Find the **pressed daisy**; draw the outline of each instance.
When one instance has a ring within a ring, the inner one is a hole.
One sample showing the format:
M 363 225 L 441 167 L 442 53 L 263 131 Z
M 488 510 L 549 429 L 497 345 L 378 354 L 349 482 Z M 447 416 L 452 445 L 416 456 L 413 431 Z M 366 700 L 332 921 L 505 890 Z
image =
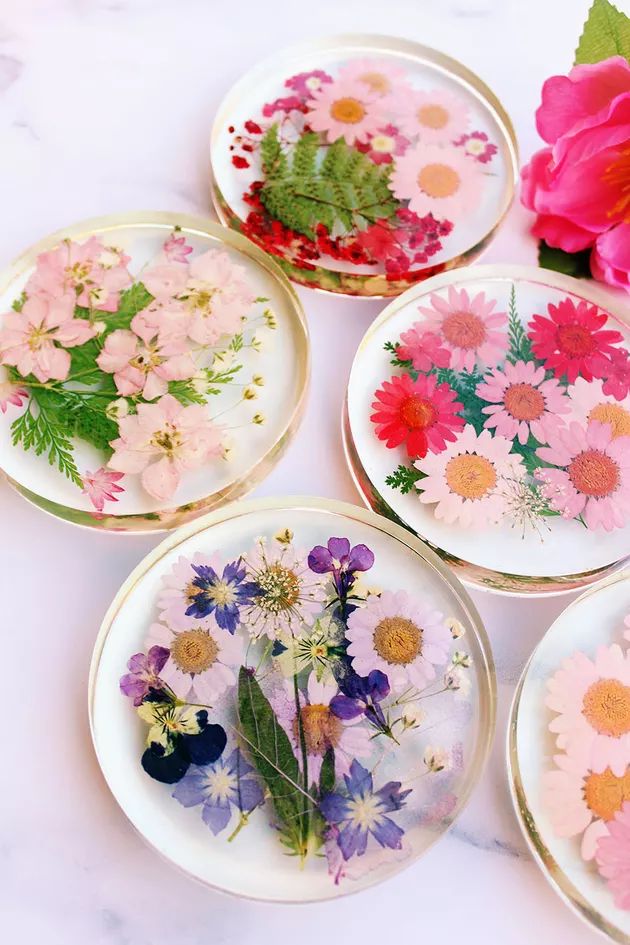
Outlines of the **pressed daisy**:
M 496 300 L 487 299 L 483 291 L 471 297 L 465 288 L 460 290 L 450 286 L 446 298 L 434 292 L 430 297 L 430 307 L 421 306 L 419 310 L 424 317 L 426 330 L 438 335 L 443 346 L 451 352 L 451 368 L 456 371 L 465 370 L 472 372 L 476 366 L 495 367 L 504 357 L 508 348 L 507 325 L 507 313 L 495 310 Z
M 426 476 L 417 484 L 420 491 L 420 502 L 427 504 L 436 504 L 435 516 L 449 524 L 458 522 L 465 527 L 484 527 L 498 523 L 506 513 L 507 502 L 504 490 L 506 482 L 521 480 L 525 474 L 521 456 L 511 453 L 512 442 L 499 435 L 492 436 L 487 429 L 478 435 L 472 425 L 467 425 L 456 441 L 439 454 L 430 454 L 414 464 Z
M 432 213 L 438 218 L 456 219 L 465 214 L 475 212 L 484 188 L 483 174 L 475 162 L 470 161 L 460 149 L 452 146 L 442 146 L 420 142 L 396 160 L 390 180 L 391 190 L 397 198 L 409 201 L 409 208 L 420 216 Z
M 400 691 L 409 686 L 422 690 L 436 677 L 436 667 L 446 663 L 451 645 L 451 635 L 444 622 L 443 615 L 422 601 L 411 597 L 404 591 L 384 591 L 380 596 L 370 598 L 365 606 L 352 612 L 347 621 L 348 654 L 351 658 L 354 671 L 360 676 L 367 676 L 374 668 L 386 674 L 393 691 Z
M 605 878 L 609 888 L 613 894 L 615 903 L 618 908 L 630 910 L 630 804 L 627 800 L 623 806 L 607 824 L 608 833 L 598 839 L 595 855 L 598 869 L 601 876 Z
M 162 624 L 155 623 L 149 628 L 146 647 L 159 646 L 169 649 L 169 658 L 160 671 L 160 677 L 166 683 L 179 699 L 195 701 L 210 705 L 218 699 L 224 691 L 236 683 L 235 668 L 241 665 L 243 658 L 243 641 L 238 635 L 234 636 L 216 624 L 208 628 L 198 627 L 188 630 L 176 631 Z
M 534 355 L 544 362 L 545 369 L 554 371 L 556 377 L 566 376 L 569 383 L 573 383 L 579 375 L 590 381 L 594 376 L 599 377 L 605 376 L 608 358 L 616 349 L 612 346 L 624 340 L 619 331 L 605 328 L 609 316 L 596 306 L 581 299 L 577 304 L 569 297 L 557 304 L 548 303 L 548 318 L 536 313 L 529 325 L 529 334 Z
M 564 661 L 562 666 L 547 682 L 548 693 L 545 704 L 557 714 L 548 727 L 557 736 L 558 746 L 570 752 L 582 750 L 590 768 L 599 774 L 609 766 L 615 776 L 622 776 L 630 762 L 630 652 L 622 650 L 619 645 L 599 646 L 594 660 L 580 651 Z
M 410 144 L 409 139 L 400 133 L 399 129 L 394 125 L 388 124 L 373 134 L 368 135 L 364 143 L 357 142 L 357 148 L 364 153 L 376 164 L 392 163 L 394 158 L 403 155 Z
M 326 592 L 322 579 L 309 570 L 305 554 L 296 550 L 291 543 L 274 541 L 270 543 L 260 537 L 251 553 L 246 556 L 247 578 L 256 585 L 252 593 L 252 603 L 244 607 L 241 619 L 255 639 L 265 635 L 273 639 L 299 631 L 304 624 L 312 625 L 316 614 L 321 608 Z
M 499 151 L 495 144 L 490 143 L 486 133 L 478 131 L 474 131 L 469 134 L 464 134 L 453 142 L 455 146 L 462 147 L 467 155 L 484 164 L 489 163 L 494 155 Z
M 186 613 L 202 589 L 193 583 L 198 574 L 194 568 L 211 566 L 216 571 L 221 571 L 221 559 L 218 553 L 209 555 L 197 552 L 190 558 L 180 556 L 169 572 L 162 577 L 162 583 L 157 600 L 160 620 L 175 630 L 183 630 L 201 626 L 205 628 L 210 627 L 214 622 L 214 617 L 209 612 L 208 617 L 190 616 Z
M 428 372 L 435 368 L 446 368 L 450 367 L 451 352 L 444 344 L 439 334 L 425 330 L 424 323 L 416 322 L 411 328 L 401 334 L 399 343 L 396 347 L 396 354 L 399 360 L 411 361 L 414 370 L 421 372 Z
M 613 438 L 620 436 L 630 436 L 630 394 L 624 398 L 616 398 L 612 394 L 604 392 L 602 380 L 594 380 L 590 382 L 579 376 L 574 384 L 570 385 L 567 392 L 570 400 L 572 411 L 572 419 L 584 425 L 593 420 L 611 425 Z
M 527 443 L 531 433 L 540 443 L 547 443 L 561 424 L 559 417 L 570 412 L 571 404 L 564 391 L 556 379 L 545 380 L 545 370 L 531 362 L 518 361 L 514 364 L 506 363 L 503 369 L 495 368 L 490 374 L 476 389 L 477 396 L 491 403 L 481 411 L 489 417 L 483 425 L 509 439 L 517 439 L 523 445 Z
M 251 603 L 258 591 L 257 585 L 250 581 L 246 581 L 246 570 L 241 558 L 227 564 L 221 569 L 215 569 L 212 564 L 192 564 L 192 569 L 195 573 L 192 583 L 190 603 L 186 611 L 186 616 L 203 618 L 213 614 L 219 627 L 234 635 L 241 619 L 241 607 Z
M 367 91 L 380 98 L 389 99 L 388 104 L 395 108 L 399 98 L 407 93 L 409 89 L 404 69 L 386 60 L 380 59 L 361 59 L 351 60 L 340 69 L 339 76 L 343 80 L 360 83 Z
M 543 460 L 559 468 L 538 468 L 534 475 L 541 484 L 541 491 L 553 509 L 561 513 L 564 518 L 572 519 L 582 515 L 588 528 L 602 528 L 608 531 L 624 526 L 630 514 L 630 436 L 614 436 L 611 424 L 592 420 L 586 427 L 574 422 L 558 430 L 550 446 L 538 448 L 537 455 Z
M 308 114 L 308 121 L 313 131 L 324 132 L 331 143 L 342 137 L 348 145 L 352 145 L 357 141 L 366 141 L 368 134 L 375 134 L 384 123 L 384 110 L 377 94 L 370 89 L 368 85 L 357 80 L 340 79 L 325 85 L 313 93 L 313 99 L 309 104 L 311 109 Z
M 411 137 L 420 136 L 421 141 L 436 144 L 449 144 L 456 137 L 466 130 L 469 122 L 469 111 L 465 102 L 457 95 L 446 90 L 435 89 L 428 91 L 416 91 L 406 96 L 401 103 L 399 122 L 402 132 Z
M 300 712 L 300 721 L 306 747 L 309 783 L 318 783 L 322 762 L 327 751 L 332 748 L 335 754 L 335 770 L 338 775 L 347 773 L 354 758 L 368 758 L 372 751 L 371 731 L 363 724 L 360 716 L 350 719 L 341 719 L 331 710 L 331 702 L 339 691 L 336 681 L 329 682 L 319 681 L 314 673 L 310 673 L 305 693 L 299 692 Z M 297 756 L 301 761 L 301 746 L 297 710 L 292 681 L 287 680 L 282 689 L 277 689 L 270 699 L 278 720 L 285 730 Z
M 421 375 L 414 381 L 407 373 L 384 381 L 381 388 L 375 392 L 375 399 L 371 406 L 374 411 L 370 418 L 375 425 L 378 438 L 385 441 L 388 448 L 394 448 L 404 444 L 410 457 L 424 457 L 429 450 L 437 453 L 444 449 L 447 441 L 455 441 L 457 432 L 464 426 L 464 419 L 457 413 L 463 409 L 463 404 L 456 400 L 457 394 L 446 382 L 438 384 L 435 375 Z

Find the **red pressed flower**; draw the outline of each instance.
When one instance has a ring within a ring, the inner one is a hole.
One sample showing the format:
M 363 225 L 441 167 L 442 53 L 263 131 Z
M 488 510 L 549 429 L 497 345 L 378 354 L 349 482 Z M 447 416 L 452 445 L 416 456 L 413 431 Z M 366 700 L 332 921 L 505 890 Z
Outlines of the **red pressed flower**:
M 232 162 L 235 167 L 239 169 L 244 169 L 249 167 L 250 165 L 246 158 L 239 155 L 232 155 Z
M 619 348 L 612 351 L 609 356 L 609 361 L 606 365 L 604 373 L 598 376 L 606 378 L 603 384 L 603 393 L 607 395 L 612 396 L 617 400 L 624 400 L 630 393 L 630 353 L 624 348 Z
M 381 261 L 387 260 L 391 256 L 396 254 L 401 249 L 394 233 L 388 224 L 387 219 L 380 219 L 364 230 L 358 232 L 357 237 L 357 241 L 362 248 L 368 252 L 375 259 Z
M 445 449 L 447 441 L 456 441 L 456 432 L 463 428 L 465 421 L 458 413 L 464 406 L 456 400 L 457 394 L 447 383 L 438 384 L 435 375 L 420 375 L 415 382 L 408 373 L 384 381 L 381 388 L 375 392 L 375 399 L 371 406 L 374 411 L 370 418 L 375 425 L 378 438 L 385 441 L 387 448 L 393 448 L 405 444 L 409 458 L 424 457 L 428 451 L 438 453 Z
M 245 130 L 249 133 L 258 135 L 262 134 L 262 128 L 255 122 L 251 120 L 247 120 L 244 125 Z
M 616 330 L 604 329 L 608 316 L 594 305 L 590 305 L 582 299 L 577 305 L 569 297 L 556 305 L 548 304 L 549 319 L 537 314 L 530 323 L 528 335 L 531 340 L 534 355 L 543 361 L 546 369 L 553 370 L 557 378 L 565 374 L 569 383 L 573 383 L 580 374 L 588 381 L 604 375 L 610 355 L 616 350 L 611 346 L 622 341 L 622 335 Z

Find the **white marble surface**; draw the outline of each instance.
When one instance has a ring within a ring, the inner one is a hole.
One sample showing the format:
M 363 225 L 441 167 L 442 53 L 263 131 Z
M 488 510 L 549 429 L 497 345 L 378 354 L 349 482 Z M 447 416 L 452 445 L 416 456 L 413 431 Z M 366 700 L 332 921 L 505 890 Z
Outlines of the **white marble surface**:
M 492 639 L 498 672 L 500 707 L 494 754 L 470 805 L 450 835 L 402 875 L 369 893 L 318 907 L 273 907 L 239 902 L 210 893 L 181 876 L 157 858 L 132 831 L 103 784 L 88 738 L 86 680 L 93 639 L 104 610 L 124 577 L 158 539 L 90 534 L 44 516 L 0 483 L 0 558 L 3 719 L 0 764 L 0 938 L 18 945 L 153 945 L 159 943 L 234 945 L 363 941 L 437 940 L 523 945 L 558 942 L 587 945 L 598 939 L 555 896 L 527 854 L 508 797 L 504 759 L 506 717 L 515 682 L 532 647 L 568 599 L 526 603 L 475 595 Z M 466 62 L 496 90 L 514 119 L 524 159 L 539 145 L 532 121 L 541 83 L 548 74 L 568 68 L 589 0 L 305 0 L 301 4 L 268 0 L 3 0 L 0 9 L 0 265 L 46 232 L 79 219 L 111 211 L 150 208 L 208 213 L 207 142 L 212 115 L 223 93 L 249 63 L 305 35 L 361 30 L 402 35 L 442 49 Z M 339 412 L 351 357 L 379 303 L 336 300 L 302 292 L 313 334 L 313 387 L 306 419 L 289 452 L 257 494 L 308 493 L 357 500 L 339 445 Z M 485 261 L 535 262 L 524 211 L 516 207 Z

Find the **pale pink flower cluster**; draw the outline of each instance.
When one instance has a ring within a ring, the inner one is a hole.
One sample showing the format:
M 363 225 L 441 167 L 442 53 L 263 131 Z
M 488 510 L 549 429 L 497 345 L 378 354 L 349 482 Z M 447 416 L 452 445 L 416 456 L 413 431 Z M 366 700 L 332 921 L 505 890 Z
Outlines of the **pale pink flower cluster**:
M 132 284 L 132 277 L 127 268 L 130 258 L 119 248 L 105 245 L 98 237 L 92 236 L 84 244 L 65 239 L 57 249 L 39 255 L 35 270 L 26 285 L 25 290 L 28 296 L 39 295 L 55 299 L 67 293 L 73 293 L 75 304 L 90 309 L 112 312 L 118 310 L 120 292 Z

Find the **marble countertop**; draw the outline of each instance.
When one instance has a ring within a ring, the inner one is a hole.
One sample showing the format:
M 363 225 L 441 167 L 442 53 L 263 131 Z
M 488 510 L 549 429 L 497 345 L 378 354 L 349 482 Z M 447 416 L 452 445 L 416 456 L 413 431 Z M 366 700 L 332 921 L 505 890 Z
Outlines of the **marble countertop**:
M 365 894 L 318 906 L 286 907 L 244 903 L 214 894 L 184 878 L 154 855 L 130 827 L 103 783 L 90 743 L 86 706 L 86 681 L 92 646 L 101 617 L 123 578 L 159 538 L 115 536 L 81 531 L 41 514 L 0 483 L 2 630 L 4 713 L 0 786 L 0 925 L 3 940 L 22 945 L 107 945 L 316 943 L 329 936 L 338 941 L 424 939 L 525 945 L 560 941 L 588 945 L 598 939 L 556 897 L 526 851 L 508 796 L 504 755 L 506 721 L 514 685 L 533 646 L 569 599 L 524 602 L 474 594 L 491 636 L 498 673 L 499 719 L 493 755 L 471 802 L 454 829 L 419 862 L 388 883 Z M 211 121 L 220 98 L 248 64 L 304 36 L 349 31 L 381 32 L 417 40 L 463 60 L 496 90 L 514 120 L 524 159 L 539 145 L 532 120 L 542 82 L 549 73 L 567 71 L 589 0 L 528 0 L 313 0 L 290 5 L 280 0 L 17 0 L 4 0 L 0 14 L 0 208 L 0 266 L 42 235 L 75 220 L 115 211 L 150 208 L 209 214 L 207 145 Z M 359 501 L 340 451 L 339 414 L 349 366 L 356 346 L 381 303 L 327 298 L 302 290 L 313 341 L 313 394 L 300 432 L 279 466 L 255 494 L 302 493 Z M 535 263 L 535 249 L 524 210 L 516 206 L 484 261 Z

